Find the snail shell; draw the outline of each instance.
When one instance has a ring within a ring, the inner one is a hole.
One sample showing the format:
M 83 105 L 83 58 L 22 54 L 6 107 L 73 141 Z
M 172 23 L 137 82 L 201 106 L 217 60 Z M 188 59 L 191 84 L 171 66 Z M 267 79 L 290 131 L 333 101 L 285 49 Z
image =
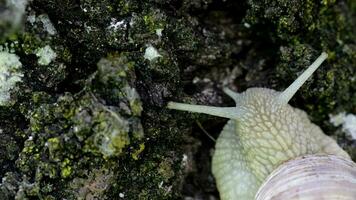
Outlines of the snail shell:
M 339 156 L 331 155 L 309 155 L 294 159 L 283 164 L 271 173 L 259 189 L 256 195 L 256 200 L 319 200 L 321 199 L 356 200 L 356 164 L 352 161 Z

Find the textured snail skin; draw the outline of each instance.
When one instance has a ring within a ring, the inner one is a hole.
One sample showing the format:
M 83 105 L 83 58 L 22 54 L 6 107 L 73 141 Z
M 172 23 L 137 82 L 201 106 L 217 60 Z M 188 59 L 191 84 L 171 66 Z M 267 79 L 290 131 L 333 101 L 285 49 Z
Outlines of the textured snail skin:
M 270 89 L 260 88 L 251 88 L 240 94 L 237 100 L 237 107 L 244 110 L 244 114 L 240 117 L 236 119 L 232 119 L 227 122 L 216 143 L 215 150 L 212 162 L 212 171 L 216 180 L 218 189 L 222 200 L 246 200 L 253 199 L 259 187 L 269 174 L 282 163 L 288 160 L 304 155 L 321 153 L 338 155 L 348 157 L 347 153 L 342 150 L 331 138 L 325 135 L 319 127 L 310 122 L 305 112 L 299 109 L 294 108 L 287 104 L 284 105 L 272 100 L 278 96 L 279 92 Z
M 349 159 L 348 154 L 340 148 L 334 140 L 324 134 L 320 128 L 314 124 L 310 122 L 306 113 L 300 109 L 294 108 L 287 103 L 290 99 L 327 57 L 325 52 L 283 92 L 278 92 L 274 90 L 265 88 L 250 88 L 242 93 L 236 93 L 226 88 L 224 92 L 234 99 L 236 106 L 224 108 L 184 104 L 172 102 L 168 103 L 168 108 L 173 109 L 204 113 L 216 116 L 225 117 L 230 119 L 223 129 L 216 143 L 215 150 L 212 161 L 212 170 L 222 200 L 252 200 L 261 184 L 271 172 L 284 162 L 303 155 L 316 154 L 329 154 L 338 155 Z

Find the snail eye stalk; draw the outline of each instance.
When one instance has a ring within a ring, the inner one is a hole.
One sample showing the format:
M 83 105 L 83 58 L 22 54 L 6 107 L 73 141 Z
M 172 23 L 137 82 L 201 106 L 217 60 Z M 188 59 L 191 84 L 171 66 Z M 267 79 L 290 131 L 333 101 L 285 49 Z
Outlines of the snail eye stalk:
M 237 119 L 240 115 L 241 117 L 241 112 L 235 107 L 216 107 L 212 106 L 196 105 L 187 104 L 174 102 L 169 102 L 167 106 L 167 108 L 172 109 L 184 111 L 188 111 L 190 112 L 208 114 L 214 116 L 232 119 Z
M 291 98 L 292 98 L 299 89 L 306 81 L 315 71 L 324 61 L 328 56 L 325 52 L 323 52 L 304 72 L 286 89 L 277 97 L 277 102 L 279 102 L 281 104 L 287 104 Z

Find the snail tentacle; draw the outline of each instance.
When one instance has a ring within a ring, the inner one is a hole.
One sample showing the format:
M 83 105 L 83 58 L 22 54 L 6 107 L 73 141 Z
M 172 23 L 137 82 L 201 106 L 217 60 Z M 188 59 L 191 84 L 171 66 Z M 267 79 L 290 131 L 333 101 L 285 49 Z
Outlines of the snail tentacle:
M 232 90 L 227 87 L 224 87 L 223 90 L 223 92 L 234 100 L 236 104 L 238 101 L 238 97 L 239 99 L 240 94 Z
M 169 109 L 173 109 L 178 110 L 187 111 L 191 112 L 208 114 L 214 116 L 232 119 L 236 119 L 240 117 L 243 113 L 242 110 L 235 107 L 218 107 L 210 106 L 198 105 L 194 105 L 182 103 L 173 102 L 169 102 L 167 106 Z
M 278 96 L 277 101 L 281 104 L 287 104 L 289 101 L 299 89 L 305 82 L 314 72 L 323 62 L 328 56 L 325 52 L 323 52 L 304 72 L 286 89 Z

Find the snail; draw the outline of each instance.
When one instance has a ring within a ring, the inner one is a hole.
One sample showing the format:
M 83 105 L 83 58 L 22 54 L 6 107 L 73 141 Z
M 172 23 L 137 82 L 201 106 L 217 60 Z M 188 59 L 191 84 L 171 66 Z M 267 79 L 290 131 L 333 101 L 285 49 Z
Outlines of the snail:
M 297 199 L 322 199 L 324 198 L 310 198 L 302 195 L 302 189 L 307 190 L 311 188 L 314 197 L 321 191 L 329 194 L 328 185 L 324 185 L 313 182 L 317 187 L 301 187 L 305 184 L 301 180 L 306 180 L 308 173 L 293 176 L 295 181 L 288 181 L 288 173 L 283 177 L 277 175 L 282 171 L 279 167 L 291 168 L 300 164 L 301 156 L 311 156 L 299 169 L 309 170 L 318 172 L 320 167 L 321 174 L 315 175 L 320 182 L 327 180 L 333 184 L 329 187 L 340 189 L 339 193 L 345 194 L 342 199 L 356 199 L 356 164 L 352 162 L 349 155 L 331 138 L 323 133 L 319 127 L 311 122 L 305 112 L 287 104 L 297 91 L 322 63 L 329 56 L 323 52 L 288 88 L 281 92 L 266 88 L 250 88 L 239 94 L 227 88 L 222 90 L 235 101 L 236 107 L 217 107 L 170 102 L 166 106 L 171 109 L 207 114 L 230 119 L 224 127 L 216 142 L 214 154 L 212 160 L 212 172 L 215 178 L 221 200 L 250 200 L 256 198 L 260 200 L 274 199 L 281 200 L 294 198 L 279 198 L 277 192 L 273 194 L 263 188 L 268 188 L 269 182 L 281 181 L 286 184 L 284 193 L 293 193 Z M 333 186 L 339 184 L 338 174 L 344 174 L 344 165 L 351 166 L 347 168 L 349 177 L 340 180 L 344 184 L 349 184 L 350 186 L 341 187 Z M 333 174 L 328 175 L 322 174 L 324 166 L 315 164 L 324 159 L 330 159 L 328 167 Z M 334 161 L 339 164 L 330 165 Z M 342 190 L 349 190 L 353 188 L 351 192 Z M 288 186 L 289 183 L 296 187 Z M 270 173 L 273 177 L 269 177 Z

